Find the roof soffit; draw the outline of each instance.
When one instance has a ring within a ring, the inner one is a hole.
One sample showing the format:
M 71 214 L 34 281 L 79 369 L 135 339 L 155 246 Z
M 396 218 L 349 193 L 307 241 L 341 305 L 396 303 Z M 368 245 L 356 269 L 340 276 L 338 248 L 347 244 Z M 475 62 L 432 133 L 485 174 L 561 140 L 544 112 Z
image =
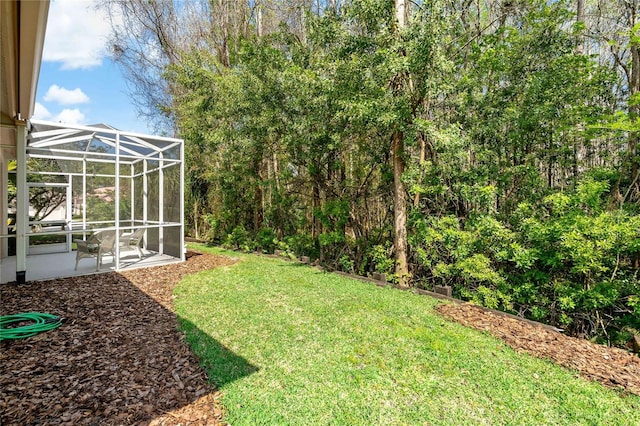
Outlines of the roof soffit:
M 0 120 L 2 124 L 15 124 L 14 119 L 20 114 L 21 118 L 26 119 L 33 114 L 35 107 L 35 98 L 42 56 L 49 5 L 49 0 L 33 1 L 25 1 L 9 0 L 0 2 Z

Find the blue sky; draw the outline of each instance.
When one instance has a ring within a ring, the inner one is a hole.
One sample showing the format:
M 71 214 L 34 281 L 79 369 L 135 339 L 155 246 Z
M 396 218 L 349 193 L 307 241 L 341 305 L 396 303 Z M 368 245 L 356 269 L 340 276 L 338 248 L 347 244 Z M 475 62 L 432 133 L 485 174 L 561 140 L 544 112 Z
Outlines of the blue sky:
M 41 70 L 37 90 L 35 112 L 33 118 L 72 124 L 90 124 L 105 123 L 122 130 L 144 133 L 151 133 L 145 121 L 138 118 L 133 105 L 128 97 L 126 83 L 119 69 L 109 58 L 105 48 L 110 26 L 105 13 L 96 9 L 93 0 L 53 0 L 50 5 Z

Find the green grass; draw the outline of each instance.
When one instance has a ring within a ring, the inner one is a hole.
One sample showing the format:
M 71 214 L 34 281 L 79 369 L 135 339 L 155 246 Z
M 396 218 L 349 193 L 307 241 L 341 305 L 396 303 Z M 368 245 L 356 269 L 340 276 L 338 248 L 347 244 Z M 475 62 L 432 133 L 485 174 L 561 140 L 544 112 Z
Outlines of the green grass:
M 427 297 L 372 285 L 285 261 L 233 253 L 243 260 L 238 264 L 188 276 L 176 288 L 176 308 L 189 342 L 216 384 L 221 388 L 228 421 L 233 425 L 540 425 L 544 424 L 625 425 L 640 424 L 640 398 L 622 394 L 576 377 L 575 373 L 539 359 L 517 353 L 493 337 L 445 320 L 433 310 L 438 302 Z M 198 246 L 200 250 L 219 251 Z

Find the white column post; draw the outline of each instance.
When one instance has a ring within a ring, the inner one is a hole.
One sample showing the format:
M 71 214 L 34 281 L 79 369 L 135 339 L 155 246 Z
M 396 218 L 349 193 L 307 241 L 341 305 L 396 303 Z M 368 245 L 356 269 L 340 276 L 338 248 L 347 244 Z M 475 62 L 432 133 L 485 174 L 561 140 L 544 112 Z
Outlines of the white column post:
M 161 151 L 159 155 L 158 184 L 158 209 L 159 207 L 158 219 L 160 223 L 159 230 L 159 253 L 164 255 L 164 229 L 162 225 L 164 221 L 164 175 L 163 168 L 164 164 L 163 159 L 163 154 Z
M 180 242 L 181 260 L 185 262 L 184 237 L 184 141 L 180 146 L 180 210 Z
M 135 197 L 134 192 L 135 188 L 134 181 L 134 176 L 135 168 L 133 162 L 130 167 L 130 226 L 135 226 Z M 134 232 L 133 228 L 130 232 Z
M 115 161 L 115 223 L 116 235 L 114 256 L 115 270 L 119 271 L 120 249 L 120 214 L 119 210 L 120 202 L 120 132 L 116 132 Z
M 85 230 L 87 229 L 87 225 L 86 221 L 87 217 L 86 215 L 87 203 L 86 197 L 87 187 L 86 178 L 87 180 L 87 163 L 86 158 L 83 158 L 82 167 L 82 219 L 83 239 L 86 239 L 86 234 Z
M 65 219 L 66 223 L 72 231 L 73 227 L 72 221 L 73 219 L 73 175 L 69 174 L 68 177 L 68 184 L 66 192 L 66 215 Z M 72 234 L 68 232 L 65 236 L 66 242 L 66 248 L 67 252 L 71 252 L 72 250 L 71 240 Z
M 17 191 L 16 220 L 16 282 L 19 284 L 26 282 L 26 274 L 27 266 L 26 262 L 28 241 L 29 203 L 29 197 L 26 179 L 27 155 L 26 157 L 27 133 L 26 122 L 18 122 L 16 129 L 16 158 L 17 162 L 16 167 L 16 187 Z
M 148 163 L 146 157 L 143 161 L 143 207 L 143 225 L 148 225 L 147 220 L 148 222 L 148 178 L 147 174 L 148 170 Z M 147 248 L 146 244 L 148 235 L 148 228 L 145 232 L 145 241 L 144 239 L 145 244 L 144 248 Z

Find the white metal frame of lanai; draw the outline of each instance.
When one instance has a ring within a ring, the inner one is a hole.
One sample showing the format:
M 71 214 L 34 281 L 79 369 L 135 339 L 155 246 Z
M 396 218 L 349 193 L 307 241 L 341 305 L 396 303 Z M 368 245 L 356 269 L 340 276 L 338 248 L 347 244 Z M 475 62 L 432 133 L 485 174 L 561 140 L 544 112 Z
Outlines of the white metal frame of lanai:
M 97 230 L 107 228 L 116 230 L 116 235 L 141 228 L 145 229 L 145 243 L 151 251 L 184 261 L 184 223 L 184 144 L 182 140 L 120 131 L 105 125 L 86 126 L 68 125 L 32 119 L 27 127 L 18 130 L 16 152 L 16 218 L 15 235 L 5 234 L 2 238 L 16 238 L 16 282 L 28 280 L 27 261 L 30 237 L 46 235 L 66 235 L 66 251 L 71 251 L 71 235 L 86 234 Z M 57 187 L 66 188 L 67 194 L 66 216 L 61 227 L 34 233 L 33 228 L 47 225 L 47 220 L 29 220 L 29 187 Z M 93 194 L 87 194 L 87 180 L 94 178 L 113 179 L 114 217 L 100 221 L 87 221 L 87 198 Z M 29 159 L 41 159 L 57 165 L 55 170 L 29 170 Z M 81 194 L 80 207 L 82 218 L 72 217 L 70 195 L 73 187 L 76 194 Z M 121 198 L 123 193 L 129 194 L 130 212 L 121 217 Z M 120 268 L 120 243 L 116 241 L 114 257 L 115 270 Z M 101 163 L 105 169 L 113 166 L 113 174 L 95 171 Z M 128 180 L 129 187 L 124 188 L 121 183 Z

